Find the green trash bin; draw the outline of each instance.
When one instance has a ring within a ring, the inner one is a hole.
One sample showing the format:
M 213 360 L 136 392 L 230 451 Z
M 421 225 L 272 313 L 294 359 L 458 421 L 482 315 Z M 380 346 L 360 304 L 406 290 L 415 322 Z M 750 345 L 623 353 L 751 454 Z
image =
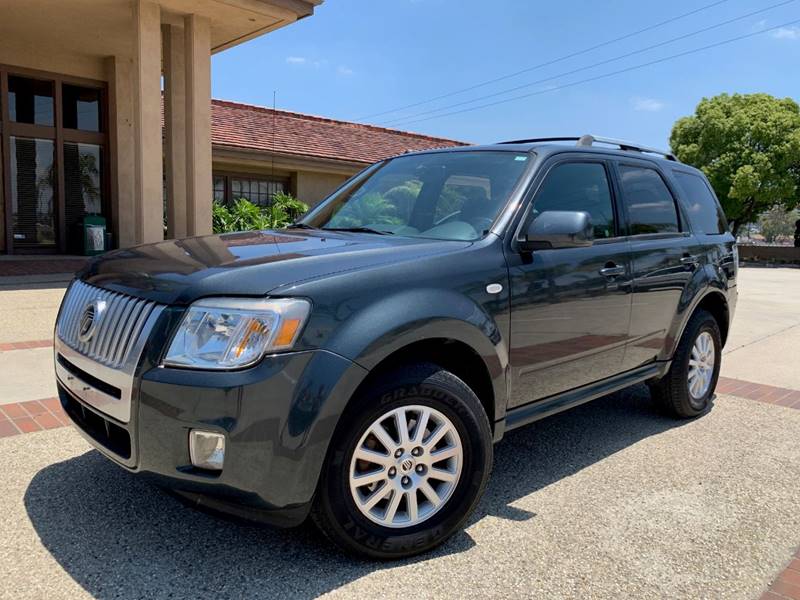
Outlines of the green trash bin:
M 95 214 L 89 214 L 84 217 L 83 221 L 84 255 L 95 255 L 103 253 L 106 249 L 106 220 L 103 216 Z

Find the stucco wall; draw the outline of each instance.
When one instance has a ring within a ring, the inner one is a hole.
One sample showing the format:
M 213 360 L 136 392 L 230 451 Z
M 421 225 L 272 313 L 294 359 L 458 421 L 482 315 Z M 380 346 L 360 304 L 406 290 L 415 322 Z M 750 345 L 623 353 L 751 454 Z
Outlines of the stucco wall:
M 306 171 L 298 171 L 296 175 L 296 197 L 311 207 L 316 205 L 346 180 L 348 176 L 343 175 Z

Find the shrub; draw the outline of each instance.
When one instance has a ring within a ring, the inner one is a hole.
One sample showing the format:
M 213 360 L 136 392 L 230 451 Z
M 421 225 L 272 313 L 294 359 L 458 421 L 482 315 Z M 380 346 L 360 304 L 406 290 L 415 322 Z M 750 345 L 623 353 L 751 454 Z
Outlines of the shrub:
M 214 201 L 212 209 L 212 223 L 214 233 L 270 229 L 279 229 L 287 227 L 309 209 L 307 205 L 288 194 L 278 193 L 273 196 L 272 201 L 268 206 L 260 207 L 243 198 L 238 199 L 230 206 Z

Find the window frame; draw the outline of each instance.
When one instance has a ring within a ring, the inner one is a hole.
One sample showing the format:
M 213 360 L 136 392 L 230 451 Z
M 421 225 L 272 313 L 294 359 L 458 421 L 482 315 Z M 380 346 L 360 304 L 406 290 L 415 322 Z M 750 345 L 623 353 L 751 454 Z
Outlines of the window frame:
M 109 130 L 111 120 L 108 84 L 102 81 L 19 67 L 0 63 L 0 189 L 3 206 L 3 220 L 5 228 L 4 247 L 0 253 L 11 254 L 15 253 L 12 212 L 10 169 L 10 137 L 37 138 L 53 140 L 55 145 L 54 163 L 56 172 L 56 184 L 54 190 L 54 199 L 57 209 L 55 216 L 56 243 L 53 247 L 20 246 L 26 254 L 50 254 L 66 252 L 67 244 L 64 163 L 64 143 L 80 143 L 98 145 L 102 150 L 101 210 L 107 222 L 107 231 L 113 231 L 114 215 L 114 203 L 111 196 L 115 174 L 111 157 L 114 150 Z M 12 122 L 10 118 L 8 80 L 11 75 L 53 83 L 54 126 Z M 96 132 L 73 129 L 63 127 L 63 98 L 62 89 L 64 84 L 95 89 L 100 93 L 100 131 Z
M 218 177 L 222 178 L 224 182 L 223 200 L 222 201 L 225 206 L 231 206 L 234 199 L 232 191 L 232 179 L 243 179 L 284 183 L 286 192 L 294 196 L 294 191 L 292 186 L 293 182 L 291 175 L 287 176 L 270 175 L 249 173 L 245 173 L 236 171 L 218 170 L 213 170 L 212 175 L 212 189 L 211 187 L 212 199 L 214 192 L 214 179 Z
M 614 160 L 612 164 L 620 195 L 620 208 L 624 216 L 625 236 L 633 240 L 664 239 L 683 237 L 691 236 L 691 231 L 687 228 L 688 222 L 684 213 L 674 185 L 656 163 L 644 160 L 630 159 L 626 157 Z M 635 234 L 631 232 L 631 224 L 622 179 L 621 167 L 627 167 L 652 170 L 660 177 L 672 199 L 676 213 L 678 226 L 678 232 L 641 233 Z
M 515 250 L 519 250 L 517 245 L 520 237 L 528 225 L 531 212 L 543 185 L 554 169 L 565 164 L 585 163 L 598 164 L 602 165 L 605 171 L 611 199 L 615 222 L 614 227 L 616 235 L 606 238 L 594 238 L 593 245 L 623 242 L 627 237 L 626 228 L 620 208 L 620 192 L 618 188 L 612 161 L 603 156 L 569 152 L 562 155 L 556 155 L 546 162 L 543 167 L 538 169 L 540 176 L 536 182 L 530 188 L 524 200 L 524 205 L 521 216 L 511 239 L 512 246 Z

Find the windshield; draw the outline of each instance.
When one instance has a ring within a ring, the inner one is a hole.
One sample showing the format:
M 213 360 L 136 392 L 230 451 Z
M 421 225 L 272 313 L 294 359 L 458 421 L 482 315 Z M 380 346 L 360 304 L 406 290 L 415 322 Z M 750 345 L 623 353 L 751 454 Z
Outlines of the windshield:
M 349 230 L 448 240 L 477 240 L 488 231 L 527 165 L 529 154 L 504 151 L 458 151 L 402 156 L 390 160 L 351 186 L 344 188 L 303 219 L 303 224 L 327 230 Z

